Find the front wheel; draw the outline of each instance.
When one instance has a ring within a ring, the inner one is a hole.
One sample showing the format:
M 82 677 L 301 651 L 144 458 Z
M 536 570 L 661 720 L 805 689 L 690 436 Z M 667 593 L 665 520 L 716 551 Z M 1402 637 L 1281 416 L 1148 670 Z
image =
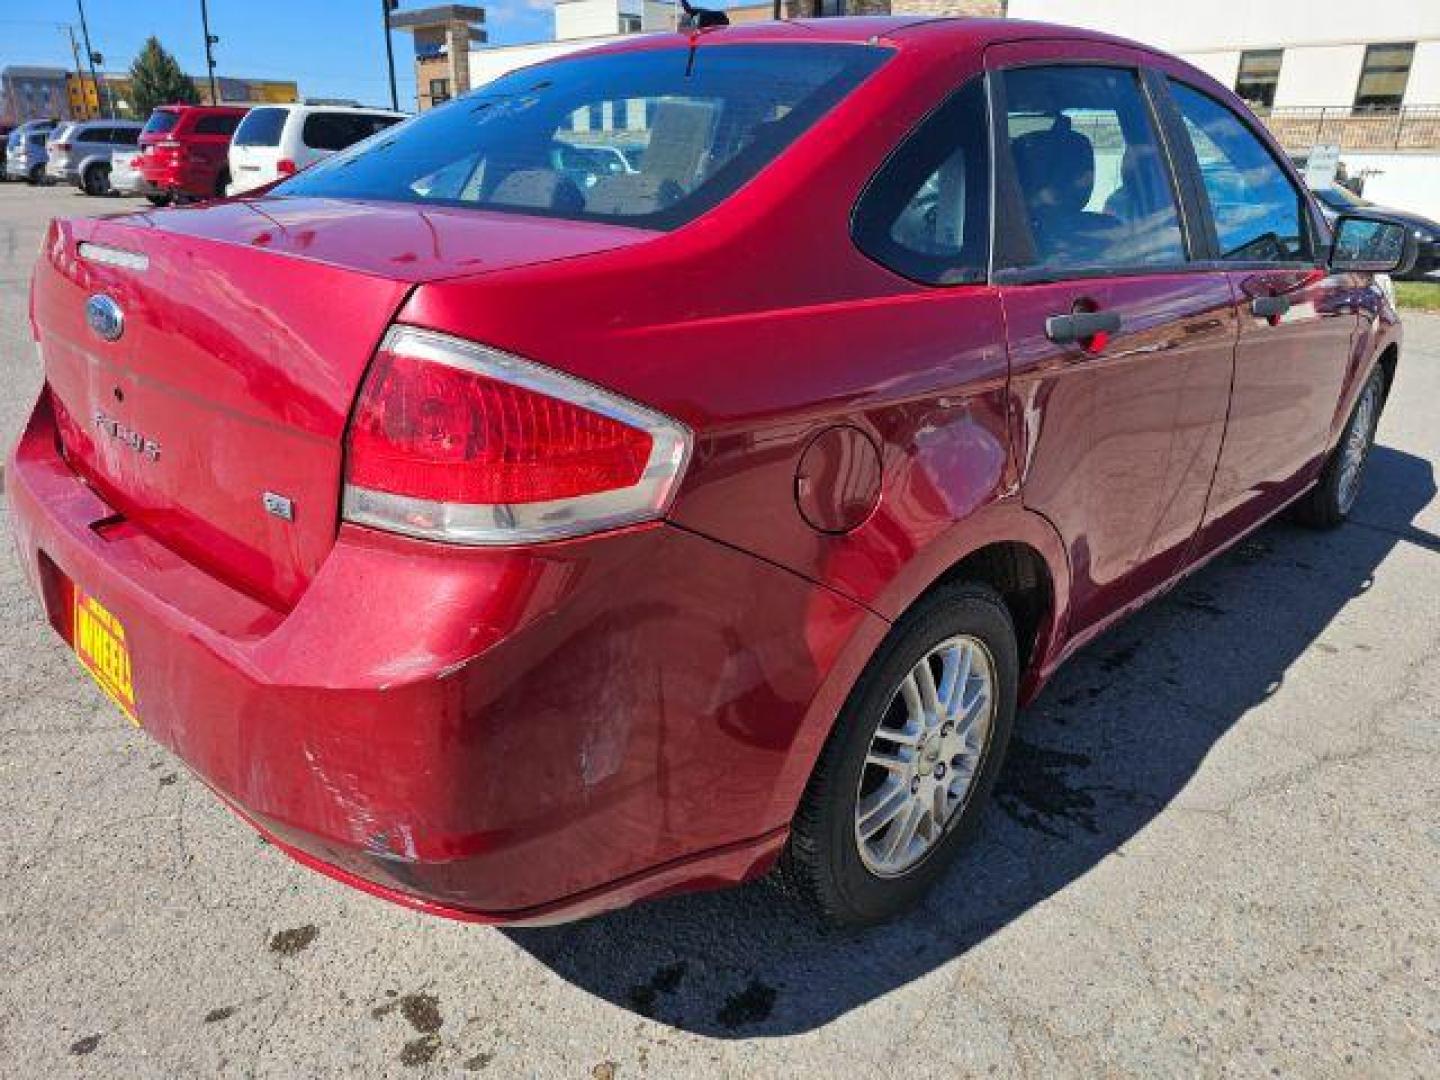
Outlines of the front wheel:
M 1295 506 L 1295 517 L 1300 523 L 1317 528 L 1331 528 L 1345 522 L 1357 499 L 1383 405 L 1385 388 L 1383 370 L 1377 366 L 1362 389 L 1339 443 L 1332 452 L 1315 487 Z
M 828 922 L 859 926 L 886 920 L 915 903 L 943 874 L 974 829 L 1002 763 L 1015 714 L 1018 674 L 1016 636 L 1008 609 L 995 591 L 980 585 L 954 585 L 929 594 L 896 625 L 852 691 L 823 750 L 794 819 L 781 870 L 786 880 L 815 904 Z

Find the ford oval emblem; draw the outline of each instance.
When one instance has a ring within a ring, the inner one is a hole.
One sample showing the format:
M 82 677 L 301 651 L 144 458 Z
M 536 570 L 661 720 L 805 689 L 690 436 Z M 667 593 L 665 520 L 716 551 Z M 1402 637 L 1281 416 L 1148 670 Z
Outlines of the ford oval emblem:
M 124 329 L 124 314 L 118 303 L 108 295 L 98 294 L 90 297 L 86 305 L 86 320 L 91 329 L 101 338 L 108 341 L 116 341 L 122 336 Z

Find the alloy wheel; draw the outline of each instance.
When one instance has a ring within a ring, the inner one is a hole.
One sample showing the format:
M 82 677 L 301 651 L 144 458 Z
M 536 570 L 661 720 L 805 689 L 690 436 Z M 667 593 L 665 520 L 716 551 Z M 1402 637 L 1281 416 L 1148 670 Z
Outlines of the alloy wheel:
M 1378 381 L 1372 380 L 1365 388 L 1345 435 L 1341 451 L 1340 470 L 1337 487 L 1337 502 L 1342 513 L 1349 513 L 1358 495 L 1363 468 L 1370 449 L 1380 394 Z
M 964 634 L 940 642 L 915 664 L 893 693 L 871 739 L 859 783 L 855 809 L 855 837 L 862 863 L 875 876 L 893 878 L 910 872 L 932 852 L 966 804 L 988 747 L 996 708 L 996 668 L 988 649 L 980 639 Z

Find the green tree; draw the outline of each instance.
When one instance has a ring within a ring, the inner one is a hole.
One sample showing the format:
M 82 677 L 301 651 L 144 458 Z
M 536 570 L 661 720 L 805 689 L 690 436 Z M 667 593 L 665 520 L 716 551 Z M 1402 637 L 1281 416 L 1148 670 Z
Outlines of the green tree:
M 182 71 L 172 54 L 165 50 L 156 37 L 150 36 L 129 70 L 132 83 L 132 105 L 135 115 L 143 119 L 157 106 L 169 104 L 195 104 L 199 102 L 199 96 L 193 83 Z

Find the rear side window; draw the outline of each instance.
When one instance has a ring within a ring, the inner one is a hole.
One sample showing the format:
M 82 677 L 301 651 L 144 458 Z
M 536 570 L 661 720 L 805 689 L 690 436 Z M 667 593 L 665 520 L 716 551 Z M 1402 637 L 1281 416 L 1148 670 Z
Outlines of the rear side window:
M 123 128 L 114 130 L 110 141 L 118 145 L 133 146 L 137 144 L 139 130 L 135 128 Z
M 235 132 L 241 118 L 234 115 L 210 114 L 199 117 L 194 126 L 194 134 L 199 135 L 208 135 L 229 136 Z
M 306 117 L 302 131 L 302 142 L 312 149 L 336 151 L 344 149 L 392 125 L 395 121 L 391 118 L 349 113 L 312 113 Z
M 610 221 L 662 229 L 675 228 L 717 204 L 753 176 L 886 59 L 889 50 L 867 45 L 786 43 L 701 46 L 570 57 L 514 72 L 361 146 L 339 154 L 281 184 L 274 193 L 454 205 L 576 219 Z
M 243 119 L 235 131 L 233 146 L 274 147 L 279 145 L 282 133 L 289 111 L 285 109 L 261 107 L 251 110 Z
M 905 277 L 936 286 L 986 280 L 989 242 L 989 141 L 983 83 L 977 78 L 952 96 L 900 144 L 866 188 L 853 217 L 853 240 L 866 255 Z
M 179 122 L 179 113 L 175 111 L 157 109 L 152 113 L 143 129 L 143 134 L 163 134 L 172 131 Z
M 1217 232 L 1220 255 L 1223 260 L 1273 262 L 1310 261 L 1312 252 L 1303 199 L 1278 162 L 1242 120 L 1223 104 L 1184 84 L 1171 81 L 1170 89 L 1192 143 Z
M 1129 69 L 1094 66 L 1020 68 L 1003 73 L 1007 134 L 1019 200 L 1029 224 L 1034 266 L 1070 270 L 1095 268 L 1118 270 L 1173 265 L 1187 261 L 1176 195 L 1137 73 Z

